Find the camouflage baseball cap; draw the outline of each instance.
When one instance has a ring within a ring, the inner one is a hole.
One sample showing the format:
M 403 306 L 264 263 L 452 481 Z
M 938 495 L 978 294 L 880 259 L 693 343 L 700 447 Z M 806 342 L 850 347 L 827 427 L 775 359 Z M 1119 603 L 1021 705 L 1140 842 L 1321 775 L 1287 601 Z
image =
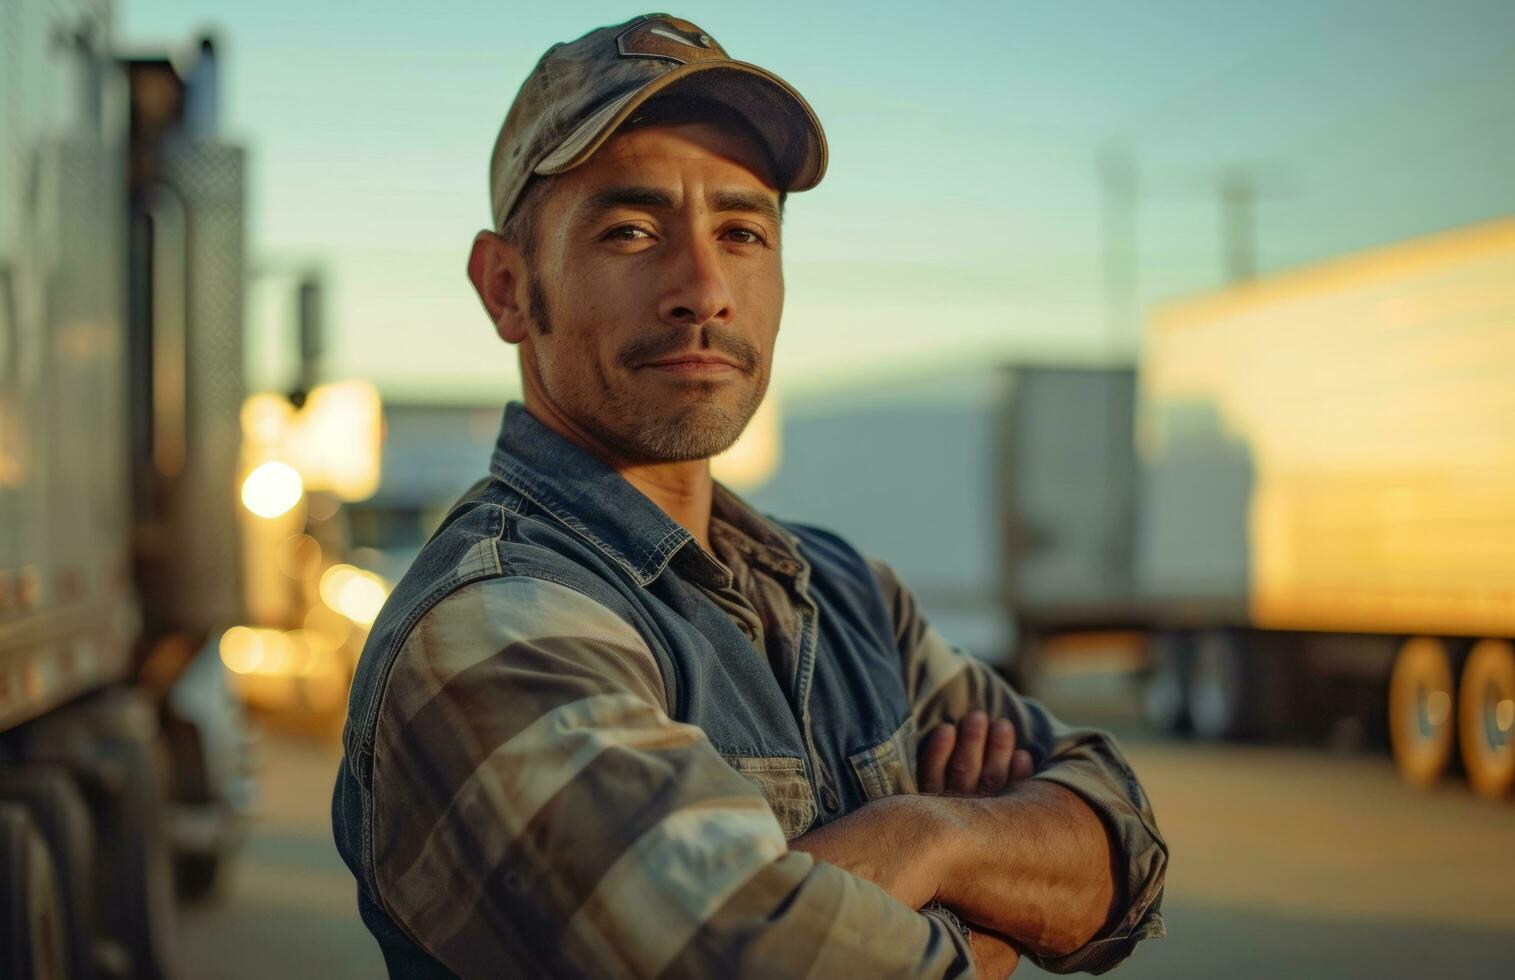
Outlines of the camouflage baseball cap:
M 496 140 L 490 166 L 490 193 L 496 231 L 502 228 L 532 175 L 561 174 L 585 162 L 642 103 L 672 88 L 724 103 L 750 121 L 767 145 L 777 169 L 781 190 L 802 191 L 818 185 L 826 169 L 827 151 L 823 129 L 804 97 L 778 76 L 756 65 L 731 59 L 715 40 L 690 22 L 664 13 L 642 15 L 622 24 L 596 29 L 573 41 L 555 44 L 542 56 L 517 93 Z

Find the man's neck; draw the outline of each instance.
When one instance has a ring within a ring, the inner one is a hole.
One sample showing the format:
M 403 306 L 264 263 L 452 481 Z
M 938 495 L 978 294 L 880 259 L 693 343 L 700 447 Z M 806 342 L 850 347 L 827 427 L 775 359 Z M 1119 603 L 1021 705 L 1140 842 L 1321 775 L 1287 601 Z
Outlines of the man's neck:
M 611 465 L 630 483 L 661 508 L 671 518 L 690 532 L 706 552 L 714 554 L 709 535 L 713 496 L 713 483 L 707 459 L 688 462 L 632 466 Z
M 629 483 L 646 496 L 673 520 L 689 531 L 707 552 L 713 553 L 709 535 L 714 486 L 708 459 L 683 462 L 643 463 L 628 461 L 587 431 L 562 414 L 549 400 L 534 395 L 528 386 L 524 400 L 525 408 L 538 422 L 613 468 Z

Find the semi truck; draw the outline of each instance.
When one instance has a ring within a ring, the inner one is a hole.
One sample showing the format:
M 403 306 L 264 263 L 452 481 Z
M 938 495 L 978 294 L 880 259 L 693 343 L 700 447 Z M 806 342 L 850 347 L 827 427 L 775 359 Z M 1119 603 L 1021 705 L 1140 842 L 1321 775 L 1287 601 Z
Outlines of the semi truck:
M 1375 685 L 1398 769 L 1411 784 L 1432 784 L 1459 758 L 1471 787 L 1488 797 L 1504 796 L 1515 780 L 1515 382 L 1515 220 L 1501 220 L 1373 250 L 1160 308 L 1148 324 L 1139 371 L 1136 437 L 1140 477 L 1136 529 L 1137 580 L 1159 630 L 1155 714 L 1213 736 L 1243 735 L 1291 724 L 1289 708 L 1323 696 L 1333 679 L 1354 675 Z
M 173 975 L 175 894 L 204 893 L 237 843 L 251 793 L 246 729 L 216 648 L 220 635 L 243 617 L 236 507 L 241 405 L 245 222 L 244 151 L 218 134 L 216 48 L 210 38 L 176 55 L 124 55 L 115 50 L 110 0 L 11 0 L 0 6 L 0 974 L 9 977 L 160 977 Z
M 1093 633 L 1135 641 L 1145 654 L 1144 711 L 1158 728 L 1209 739 L 1314 738 L 1345 730 L 1370 743 L 1382 736 L 1406 781 L 1428 786 L 1458 762 L 1475 791 L 1495 798 L 1509 793 L 1515 777 L 1515 221 L 1503 221 L 1375 250 L 1162 307 L 1149 319 L 1137 365 L 1010 363 L 930 376 L 904 376 L 787 407 L 778 472 L 750 497 L 769 514 L 829 526 L 894 565 L 945 637 L 1034 687 L 1040 664 Z

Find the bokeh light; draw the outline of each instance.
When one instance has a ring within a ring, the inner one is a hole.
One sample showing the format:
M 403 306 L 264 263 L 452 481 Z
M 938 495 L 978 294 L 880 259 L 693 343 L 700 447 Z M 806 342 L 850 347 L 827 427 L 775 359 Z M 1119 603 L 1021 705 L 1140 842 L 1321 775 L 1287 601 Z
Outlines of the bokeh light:
M 260 517 L 267 519 L 274 519 L 287 513 L 298 504 L 304 492 L 303 482 L 298 472 L 288 464 L 275 460 L 271 460 L 258 466 L 248 475 L 243 484 L 241 498 L 248 510 Z

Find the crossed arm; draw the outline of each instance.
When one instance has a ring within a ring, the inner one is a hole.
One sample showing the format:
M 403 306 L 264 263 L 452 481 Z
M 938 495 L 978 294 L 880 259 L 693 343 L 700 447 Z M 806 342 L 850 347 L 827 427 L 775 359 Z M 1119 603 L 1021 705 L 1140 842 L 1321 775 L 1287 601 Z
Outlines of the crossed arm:
M 788 842 L 759 788 L 727 765 L 699 728 L 670 719 L 656 658 L 640 635 L 611 611 L 565 585 L 509 575 L 460 588 L 414 627 L 389 676 L 372 743 L 372 880 L 359 885 L 415 945 L 463 977 L 520 973 L 649 976 L 807 976 L 837 973 L 941 977 L 1010 971 L 1019 946 L 1049 969 L 1103 971 L 1121 960 L 1139 937 L 1162 934 L 1155 910 L 1167 856 L 1139 789 L 1110 741 L 1096 732 L 1066 728 L 975 661 L 904 631 L 901 648 L 914 719 L 922 732 L 953 721 L 951 749 L 928 736 L 922 786 L 948 788 L 997 786 L 1005 757 L 1008 791 L 986 798 L 910 796 L 882 799 L 798 842 Z M 1125 888 L 1111 929 L 1069 956 L 1050 961 L 1040 954 L 1076 943 L 1110 902 L 1090 871 L 1095 854 L 1118 863 Z M 1019 762 L 994 735 L 963 764 L 955 739 L 978 730 L 974 708 L 1008 722 L 1025 753 Z M 922 907 L 934 896 L 980 927 L 969 945 L 939 913 Z
M 1159 908 L 1168 855 L 1148 800 L 1114 742 L 1102 732 L 1065 726 L 1034 700 L 1023 697 L 990 668 L 952 648 L 920 614 L 914 598 L 885 563 L 870 561 L 893 620 L 902 669 L 918 730 L 926 734 L 920 748 L 918 787 L 924 795 L 880 800 L 790 845 L 872 881 L 909 904 L 922 894 L 952 908 L 973 927 L 973 951 L 981 972 L 1005 975 L 1025 952 L 1047 970 L 1104 972 L 1125 958 L 1138 940 L 1164 934 Z M 913 842 L 892 852 L 873 843 L 880 838 Z M 868 855 L 890 854 L 888 866 Z
M 1121 883 L 1114 870 L 1114 853 L 1102 822 L 1078 795 L 1056 783 L 1027 780 L 1033 767 L 1029 752 L 1015 747 L 1015 730 L 1009 722 L 975 709 L 958 724 L 940 724 L 921 745 L 919 774 L 922 795 L 885 798 L 791 842 L 790 846 L 873 882 L 915 909 L 935 901 L 951 907 L 974 927 L 972 947 L 980 974 L 1004 977 L 1016 968 L 1022 948 L 1048 956 L 1066 956 L 1090 941 L 1119 908 Z

